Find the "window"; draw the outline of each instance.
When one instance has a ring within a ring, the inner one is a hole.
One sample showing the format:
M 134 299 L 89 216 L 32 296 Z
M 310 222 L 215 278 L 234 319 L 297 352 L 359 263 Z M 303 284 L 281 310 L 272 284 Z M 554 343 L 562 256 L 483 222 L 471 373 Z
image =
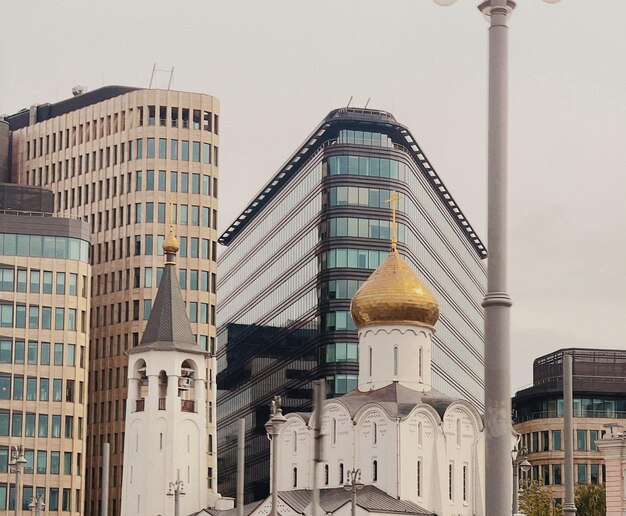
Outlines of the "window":
M 189 141 L 183 140 L 181 142 L 181 158 L 184 162 L 189 160 Z
M 55 366 L 59 366 L 63 365 L 63 343 L 55 343 L 54 346 L 54 364 Z
M 463 501 L 467 503 L 468 497 L 467 498 L 468 477 L 468 467 L 467 465 L 463 465 L 463 480 L 462 478 L 463 483 L 462 488 L 463 486 Z
M 48 401 L 49 399 L 49 379 L 47 378 L 40 378 L 39 400 L 42 401 Z
M 202 153 L 202 162 L 208 164 L 212 163 L 211 162 L 211 145 L 208 143 L 203 143 L 202 146 L 203 146 Z
M 58 330 L 63 330 L 64 328 L 64 308 L 55 308 L 55 329 Z
M 62 383 L 63 383 L 62 379 L 53 379 L 53 393 L 52 400 L 56 402 L 58 402 L 62 401 Z
M 30 278 L 30 292 L 33 293 L 39 293 L 40 291 L 40 271 L 31 269 Z
M 552 450 L 555 451 L 560 451 L 562 450 L 561 439 L 561 430 L 552 430 Z
M 177 160 L 178 158 L 178 140 L 171 140 L 170 143 L 170 159 L 173 160 Z
M 63 272 L 57 272 L 57 276 L 56 281 L 57 279 L 56 288 L 56 294 L 63 295 L 65 294 L 65 273 Z
M 14 268 L 0 268 L 0 291 L 14 291 Z
M 51 426 L 51 437 L 54 438 L 60 438 L 61 434 L 61 416 L 59 415 L 52 415 Z
M 576 469 L 576 473 L 577 483 L 582 484 L 586 484 L 587 482 L 587 464 L 577 464 L 575 465 Z
M 77 274 L 73 273 L 69 273 L 69 294 L 73 296 L 77 296 L 77 284 L 78 278 Z
M 50 343 L 46 342 L 42 342 L 41 345 L 41 365 L 49 365 L 50 363 Z
M 421 459 L 417 461 L 416 476 L 417 497 L 421 499 L 422 493 L 422 461 Z
M 330 477 L 329 470 L 329 466 L 330 465 L 326 464 L 324 466 L 324 484 L 327 485 L 329 484 L 329 475 Z
M 297 467 L 294 467 L 293 470 L 293 487 L 296 488 L 298 484 L 298 476 Z
M 23 400 L 24 390 L 24 376 L 14 375 L 13 378 L 13 400 Z
M 192 150 L 192 158 L 194 162 L 200 162 L 200 142 L 198 141 L 193 141 Z
M 181 193 L 188 193 L 188 180 L 189 174 L 185 172 L 181 172 L 181 182 L 180 189 Z
M 576 449 L 579 450 L 587 450 L 587 431 L 585 430 L 576 430 Z
M 596 443 L 599 437 L 598 431 L 596 430 L 590 430 L 589 449 L 592 451 L 598 451 L 598 449 Z M 593 476 L 593 471 L 592 474 Z
M 26 400 L 31 401 L 35 401 L 37 398 L 37 377 L 27 377 L 27 381 Z M 2 389 L 1 382 L 2 378 L 0 376 L 0 394 L 2 393 Z
M 159 141 L 159 158 L 162 159 L 166 159 L 167 152 L 166 151 L 167 147 L 167 143 L 165 138 L 160 138 Z
M 153 191 L 154 189 L 154 170 L 147 170 L 146 179 L 146 190 L 149 191 Z
M 449 462 L 448 473 L 448 490 L 449 500 L 453 501 L 454 499 L 454 465 L 452 461 L 450 464 Z
M 51 294 L 52 292 L 53 273 L 50 271 L 44 271 L 43 276 L 43 293 L 46 294 Z
M 48 436 L 48 415 L 46 414 L 39 414 L 38 419 L 38 437 L 40 437 L 44 438 Z
M 2 339 L 4 340 L 0 340 L 0 363 L 12 363 L 12 341 L 7 339 Z
M 147 138 L 147 157 L 148 159 L 156 157 L 155 156 L 155 139 L 153 138 Z
M 377 482 L 378 478 L 378 464 L 377 460 L 373 460 L 372 465 L 372 480 L 373 482 Z
M 590 479 L 592 484 L 598 484 L 599 482 L 599 464 L 591 464 L 590 467 Z
M 552 476 L 553 484 L 556 485 L 561 485 L 562 483 L 562 465 L 560 464 L 553 464 L 552 467 Z

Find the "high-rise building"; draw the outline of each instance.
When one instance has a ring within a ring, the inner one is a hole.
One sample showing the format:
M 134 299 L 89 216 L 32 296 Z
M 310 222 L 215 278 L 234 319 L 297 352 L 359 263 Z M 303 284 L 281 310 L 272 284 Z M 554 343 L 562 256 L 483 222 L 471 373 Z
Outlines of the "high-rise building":
M 52 191 L 36 187 L 0 184 L 0 511 L 14 510 L 17 502 L 26 512 L 34 494 L 44 497 L 48 514 L 82 515 L 85 489 L 84 465 L 86 448 L 88 347 L 90 298 L 89 225 L 80 218 L 52 216 Z M 23 472 L 20 476 L 21 489 L 16 493 L 16 474 L 10 465 L 22 452 L 14 455 L 15 447 L 23 451 Z
M 195 337 L 201 348 L 211 351 L 214 346 L 217 199 L 219 146 L 219 101 L 212 96 L 186 92 L 110 86 L 87 92 L 76 91 L 74 97 L 52 104 L 39 105 L 10 116 L 12 176 L 14 182 L 30 185 L 42 185 L 53 189 L 56 213 L 88 218 L 91 235 L 93 269 L 91 317 L 89 399 L 89 420 L 87 424 L 86 495 L 85 515 L 98 515 L 102 484 L 101 472 L 103 442 L 111 443 L 109 514 L 119 515 L 122 479 L 125 403 L 127 391 L 127 357 L 123 352 L 138 345 L 146 324 L 163 270 L 162 246 L 171 209 L 181 246 L 178 262 L 178 275 Z M 210 368 L 207 394 L 207 430 L 210 436 L 215 433 L 213 413 L 214 392 Z M 215 472 L 216 457 L 211 455 L 208 462 Z
M 220 493 L 230 496 L 235 490 L 237 419 L 246 418 L 246 499 L 258 499 L 267 493 L 269 480 L 268 443 L 264 427 L 269 415 L 269 403 L 274 395 L 281 395 L 287 412 L 308 408 L 311 398 L 311 380 L 325 377 L 331 396 L 344 394 L 357 386 L 358 365 L 357 336 L 349 310 L 350 298 L 388 254 L 391 226 L 388 198 L 398 191 L 398 249 L 441 301 L 441 316 L 432 351 L 432 387 L 447 395 L 468 400 L 482 410 L 484 394 L 483 298 L 486 284 L 485 248 L 409 130 L 388 113 L 374 110 L 346 108 L 330 112 L 218 240 L 227 247 L 219 259 L 218 402 L 218 441 Z
M 514 428 L 521 435 L 520 444 L 532 466 L 528 473 L 524 476 L 522 485 L 527 481 L 536 481 L 548 487 L 552 497 L 561 503 L 564 498 L 564 463 L 565 459 L 564 442 L 563 354 L 570 353 L 573 358 L 573 383 L 574 476 L 575 484 L 602 483 L 606 480 L 604 457 L 596 444 L 607 431 L 607 425 L 626 425 L 626 350 L 569 348 L 559 350 L 537 358 L 533 364 L 533 385 L 518 391 L 512 401 Z

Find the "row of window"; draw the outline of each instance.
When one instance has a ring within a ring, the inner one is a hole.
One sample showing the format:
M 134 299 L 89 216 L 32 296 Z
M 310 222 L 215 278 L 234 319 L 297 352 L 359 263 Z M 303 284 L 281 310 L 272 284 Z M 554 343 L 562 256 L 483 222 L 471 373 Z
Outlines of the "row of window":
M 41 186 L 109 167 L 118 165 L 127 161 L 144 159 L 144 139 L 136 139 L 134 157 L 132 140 L 83 154 L 26 171 L 26 183 Z M 168 141 L 164 138 L 146 138 L 145 159 L 168 159 L 176 161 L 192 162 L 218 165 L 219 153 L 218 147 L 205 142 L 182 140 L 173 139 Z
M 337 280 L 330 280 L 321 284 L 319 288 L 319 296 L 321 301 L 327 301 L 337 299 L 352 299 L 356 292 L 363 284 L 365 280 L 355 280 L 339 279 Z
M 58 190 L 56 198 L 56 207 L 58 211 L 88 204 L 118 196 L 118 183 L 119 185 L 119 195 L 124 195 L 126 189 L 131 194 L 133 183 L 136 191 L 156 191 L 167 192 L 167 172 L 160 169 L 155 177 L 155 170 L 146 170 L 145 181 L 143 171 L 129 172 L 125 176 L 121 175 L 76 187 L 68 188 L 64 191 Z M 217 188 L 218 182 L 215 176 L 211 184 L 211 176 L 172 171 L 170 172 L 169 189 L 170 194 L 175 192 L 198 194 L 217 197 Z
M 53 258 L 79 260 L 88 263 L 89 259 L 89 243 L 79 239 L 67 237 L 62 237 L 0 233 L 0 254 L 10 256 L 23 256 Z
M 218 134 L 219 124 L 219 115 L 197 109 L 170 107 L 169 114 L 166 106 L 149 105 L 145 111 L 143 106 L 138 106 L 136 113 L 133 108 L 129 108 L 128 112 L 122 111 L 86 122 L 39 138 L 35 138 L 26 142 L 26 160 L 32 159 L 51 153 L 77 145 L 122 131 L 126 131 L 126 119 L 128 115 L 129 129 L 146 125 L 145 114 L 147 113 L 147 126 L 155 126 L 157 110 L 159 115 L 159 125 L 165 127 L 169 121 L 171 127 L 191 128 L 197 130 L 201 129 Z M 190 111 L 191 113 L 191 126 L 190 123 Z
M 522 446 L 527 449 L 532 453 L 555 451 L 563 451 L 562 430 L 547 430 L 528 433 L 522 435 Z M 574 434 L 575 440 L 575 449 L 579 451 L 599 451 L 595 442 L 604 436 L 606 431 L 580 429 L 576 429 Z
M 598 418 L 611 418 L 622 419 L 626 418 L 626 399 L 588 398 L 574 397 L 573 402 L 573 413 L 574 417 Z M 521 422 L 534 419 L 545 418 L 563 418 L 564 402 L 562 398 L 556 399 L 542 400 L 528 403 L 515 409 L 515 422 Z
M 121 323 L 131 321 L 148 320 L 152 307 L 153 299 L 144 299 L 142 304 L 139 300 L 132 300 L 132 312 L 131 309 L 131 302 L 127 301 L 95 308 L 95 316 L 92 320 L 92 327 L 98 327 L 102 325 Z M 215 306 L 208 303 L 200 303 L 193 301 L 187 302 L 190 322 L 195 323 L 215 324 Z
M 131 269 L 114 273 L 99 275 L 95 278 L 96 295 L 105 294 L 126 289 L 142 287 L 141 276 L 142 267 L 135 267 L 133 270 L 131 285 Z M 182 268 L 178 270 L 179 278 L 179 282 L 182 289 L 198 290 L 215 293 L 216 289 L 216 274 L 205 270 L 197 269 L 188 269 Z M 159 287 L 165 267 L 143 267 L 143 287 L 150 288 L 154 285 L 154 272 L 156 268 L 156 286 Z M 192 249 L 191 258 L 198 258 L 197 251 L 197 239 L 192 238 Z M 207 242 L 206 248 L 208 249 L 208 240 L 203 239 L 202 242 Z M 195 253 L 194 250 L 193 240 L 196 240 Z M 202 258 L 205 258 L 203 245 Z
M 322 238 L 323 240 L 327 234 L 330 237 L 354 237 L 386 240 L 390 241 L 392 237 L 391 222 L 387 220 L 369 219 L 349 217 L 330 218 L 326 224 L 321 224 Z M 405 236 L 406 228 L 404 224 L 397 224 L 397 239 L 401 242 L 405 242 Z
M 117 240 L 113 239 L 109 242 L 95 246 L 92 255 L 93 263 L 107 263 L 110 261 L 133 255 L 139 257 L 142 253 L 142 235 L 135 235 L 134 239 L 129 236 L 125 238 L 121 238 Z M 215 260 L 217 253 L 217 243 L 208 239 L 199 239 L 195 237 L 178 236 L 180 249 L 178 255 L 183 258 L 187 257 L 209 259 Z M 156 248 L 154 248 L 157 256 L 164 256 L 163 245 L 165 235 L 156 235 Z M 154 246 L 154 235 L 149 235 L 153 238 L 147 241 Z M 215 226 L 216 217 L 214 213 L 213 221 Z
M 327 189 L 324 193 L 324 206 L 357 206 L 389 209 L 389 205 L 386 201 L 391 198 L 391 194 L 390 190 L 373 188 L 340 186 Z M 398 202 L 398 211 L 404 211 L 405 197 L 401 197 Z
M 393 146 L 393 142 L 387 134 L 375 132 L 364 131 L 346 130 L 340 130 L 337 142 L 342 143 L 381 147 L 392 148 Z
M 342 155 L 327 158 L 323 164 L 323 175 L 354 175 L 370 177 L 378 177 L 394 179 L 404 181 L 410 172 L 410 168 L 402 162 L 396 160 L 384 158 Z
M 62 434 L 65 438 L 74 439 L 74 416 L 68 414 L 64 418 L 63 434 L 62 432 L 62 415 L 37 414 L 31 413 L 22 414 L 22 412 L 0 410 L 0 436 L 26 437 L 53 438 L 61 438 Z M 82 440 L 83 424 L 82 418 L 78 417 L 77 437 Z
M 211 227 L 211 208 L 209 207 L 194 205 L 181 204 L 172 206 L 168 215 L 172 218 L 172 223 L 177 224 L 207 227 Z M 156 218 L 153 201 L 144 203 L 135 203 L 134 216 L 134 223 L 162 223 L 166 223 L 166 203 L 157 203 Z M 130 224 L 131 214 L 130 205 L 126 211 L 126 224 Z M 120 221 L 120 225 L 123 225 L 123 220 L 124 210 L 121 206 L 119 211 Z M 112 217 L 112 224 L 115 228 L 116 217 Z M 217 218 L 217 212 L 213 208 L 213 218 Z M 98 230 L 100 230 L 100 224 L 98 224 Z
M 77 321 L 77 309 L 72 308 L 54 307 L 34 305 L 27 305 L 18 303 L 14 304 L 4 301 L 0 301 L 0 327 L 37 329 L 48 330 L 52 329 L 57 330 L 62 330 L 86 332 L 86 311 L 80 311 L 80 321 Z M 80 323 L 80 329 L 78 328 L 77 323 Z M 54 317 L 54 328 L 52 323 Z
M 358 344 L 350 342 L 339 342 L 325 345 L 325 363 L 346 362 L 358 362 Z
M 348 374 L 336 374 L 326 376 L 326 382 L 329 387 L 329 393 L 333 395 L 339 395 L 344 394 L 353 390 L 358 387 L 358 375 Z
M 24 364 L 26 359 L 26 363 L 32 365 L 42 365 L 47 366 L 51 364 L 51 342 L 40 342 L 29 340 L 26 344 L 25 340 L 15 339 L 15 341 L 5 338 L 0 338 L 0 363 L 5 363 Z M 75 367 L 77 363 L 76 358 L 76 344 L 55 343 L 52 356 L 54 366 L 60 366 Z M 80 347 L 79 367 L 84 368 L 84 347 Z
M 77 296 L 79 288 L 79 279 L 78 274 L 73 273 L 46 271 L 41 271 L 37 269 L 23 269 L 18 267 L 17 270 L 13 267 L 3 266 L 0 269 L 0 291 L 24 293 L 28 292 L 32 294 L 39 293 L 65 295 L 66 293 L 72 296 Z M 83 298 L 87 298 L 87 277 L 83 274 L 80 286 L 81 294 Z
M 348 268 L 371 269 L 376 269 L 388 256 L 390 252 L 386 251 L 361 249 L 338 248 L 326 251 L 321 254 L 321 270 L 336 268 Z
M 65 389 L 63 389 L 63 379 L 52 379 L 52 392 L 50 392 L 50 378 L 34 377 L 29 376 L 25 378 L 21 375 L 13 375 L 0 373 L 0 400 L 7 400 L 12 399 L 16 400 L 38 401 L 68 402 L 72 404 L 75 400 L 83 404 L 83 398 L 84 382 L 79 382 L 78 395 L 78 400 L 75 399 L 75 380 L 69 379 L 65 380 Z M 36 387 L 39 382 L 39 389 Z
M 564 473 L 563 464 L 546 464 L 540 465 L 534 464 L 530 476 L 530 480 L 537 481 L 545 485 L 563 485 Z M 603 483 L 605 476 L 605 468 L 604 464 L 574 463 L 575 482 L 578 484 L 585 484 L 589 483 L 596 484 Z
M 45 500 L 45 508 L 46 512 L 55 512 L 60 510 L 64 512 L 68 512 L 72 510 L 71 500 L 72 498 L 72 490 L 68 488 L 49 488 L 46 497 L 46 488 L 40 487 L 35 487 L 27 485 L 23 486 L 22 503 L 22 511 L 30 511 L 29 505 L 32 501 L 34 492 Z M 0 483 L 0 510 L 15 510 L 16 499 L 15 494 L 15 484 Z M 75 490 L 75 512 L 82 512 L 80 490 Z M 62 493 L 61 505 L 59 508 L 59 493 Z

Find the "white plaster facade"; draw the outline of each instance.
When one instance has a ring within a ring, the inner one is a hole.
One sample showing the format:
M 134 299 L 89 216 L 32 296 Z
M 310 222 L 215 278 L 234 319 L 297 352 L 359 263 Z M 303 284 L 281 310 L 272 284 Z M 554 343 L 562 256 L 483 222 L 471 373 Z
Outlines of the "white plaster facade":
M 207 482 L 206 379 L 205 374 L 209 366 L 208 355 L 191 353 L 178 350 L 138 349 L 129 356 L 129 382 L 124 452 L 124 464 L 121 515 L 145 515 L 174 514 L 174 501 L 172 496 L 167 496 L 170 482 L 176 481 L 178 473 L 184 484 L 184 495 L 180 500 L 181 514 L 187 514 L 211 504 L 209 488 Z

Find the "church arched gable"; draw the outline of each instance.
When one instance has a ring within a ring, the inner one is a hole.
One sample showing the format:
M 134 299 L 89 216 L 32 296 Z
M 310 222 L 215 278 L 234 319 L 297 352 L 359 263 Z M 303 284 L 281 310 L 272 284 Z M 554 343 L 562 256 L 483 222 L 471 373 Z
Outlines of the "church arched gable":
M 325 487 L 337 487 L 345 483 L 345 472 L 352 468 L 354 447 L 353 424 L 351 416 L 347 408 L 343 404 L 333 400 L 326 402 L 322 422 L 322 432 L 324 436 L 325 461 L 321 474 L 321 485 Z

